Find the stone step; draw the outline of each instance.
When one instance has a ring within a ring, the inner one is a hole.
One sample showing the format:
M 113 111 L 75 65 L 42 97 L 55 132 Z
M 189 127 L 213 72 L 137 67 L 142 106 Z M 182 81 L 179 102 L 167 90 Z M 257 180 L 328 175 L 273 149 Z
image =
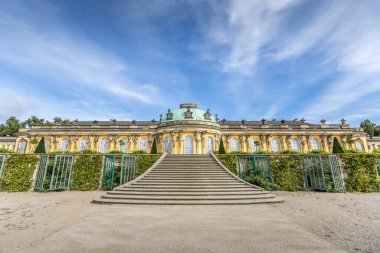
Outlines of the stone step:
M 152 181 L 168 180 L 172 181 L 179 180 L 185 180 L 189 181 L 198 180 L 231 180 L 231 177 L 227 176 L 219 177 L 198 177 L 200 176 L 192 177 L 164 177 L 150 176 L 146 176 L 141 179 L 142 180 L 154 180 Z
M 137 189 L 141 188 L 158 189 L 195 189 L 212 189 L 216 190 L 221 189 L 248 189 L 251 187 L 244 185 L 149 185 L 145 185 L 136 184 L 132 185 L 129 185 L 128 188 L 133 188 Z
M 110 199 L 98 198 L 93 200 L 93 203 L 106 204 L 135 204 L 158 205 L 236 205 L 253 204 L 272 203 L 276 203 L 284 200 L 278 197 L 273 197 L 275 198 L 259 199 L 237 200 L 136 200 L 114 199 Z
M 226 191 L 220 192 L 211 191 L 203 192 L 182 192 L 160 191 L 129 191 L 126 189 L 122 191 L 108 191 L 107 194 L 116 195 L 147 195 L 168 196 L 213 196 L 220 195 L 224 196 L 224 195 L 228 196 L 241 195 L 256 195 L 267 194 L 267 192 L 265 191 L 244 191 L 224 192 Z
M 138 187 L 140 188 L 126 187 L 122 187 L 118 188 L 115 188 L 114 191 L 129 192 L 148 192 L 152 193 L 157 192 L 167 192 L 182 193 L 186 192 L 193 193 L 201 193 L 206 192 L 210 193 L 221 192 L 225 193 L 244 192 L 262 192 L 262 190 L 257 188 L 204 188 L 180 188 L 182 189 L 174 188 L 163 189 L 153 188 L 146 188 Z
M 244 200 L 251 199 L 265 199 L 272 198 L 276 197 L 276 196 L 272 194 L 250 195 L 240 195 L 228 196 L 224 195 L 212 196 L 162 196 L 156 195 L 152 196 L 144 195 L 126 195 L 120 194 L 112 195 L 108 194 L 101 197 L 104 199 L 123 199 L 128 200 L 126 199 L 135 200 L 177 200 L 175 201 L 182 200 L 241 200 L 246 199 Z
M 228 183 L 224 182 L 219 182 L 207 181 L 201 182 L 203 181 L 195 182 L 163 182 L 145 181 L 139 181 L 135 183 L 133 183 L 130 185 L 137 186 L 135 185 L 144 186 L 238 186 L 242 185 L 242 183 L 238 181 L 233 181 Z

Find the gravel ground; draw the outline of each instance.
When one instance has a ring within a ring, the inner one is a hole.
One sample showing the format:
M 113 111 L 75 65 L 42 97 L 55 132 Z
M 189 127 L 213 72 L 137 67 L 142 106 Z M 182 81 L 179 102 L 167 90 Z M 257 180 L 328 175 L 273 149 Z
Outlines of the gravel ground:
M 380 252 L 380 193 L 368 194 L 299 192 L 295 193 L 275 192 L 285 199 L 284 203 L 235 206 L 180 206 L 98 205 L 89 203 L 92 199 L 98 197 L 103 192 L 96 192 L 8 193 L 0 193 L 0 252 L 212 252 Z

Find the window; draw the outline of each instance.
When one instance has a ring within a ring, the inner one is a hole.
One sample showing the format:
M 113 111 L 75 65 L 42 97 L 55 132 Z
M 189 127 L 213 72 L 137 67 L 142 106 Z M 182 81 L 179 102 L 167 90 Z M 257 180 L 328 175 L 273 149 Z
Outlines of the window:
M 119 149 L 121 152 L 126 153 L 127 149 L 127 140 L 125 139 L 121 139 L 119 142 Z
M 239 151 L 239 142 L 237 138 L 233 138 L 231 141 L 231 151 L 234 152 Z
M 146 151 L 147 150 L 147 146 L 146 139 L 140 139 L 139 146 L 139 150 Z
M 193 138 L 190 136 L 186 136 L 185 138 L 184 149 L 184 153 L 187 154 L 193 154 Z
M 211 153 L 213 150 L 213 139 L 211 137 L 207 137 L 206 141 L 207 143 L 207 153 Z
M 27 142 L 25 140 L 21 140 L 18 146 L 18 152 L 20 153 L 24 153 L 26 152 L 26 148 Z
M 256 152 L 260 151 L 260 143 L 258 139 L 257 138 L 253 138 L 252 141 L 252 145 L 251 143 L 252 147 L 252 152 Z
M 314 137 L 311 141 L 312 150 L 319 150 L 320 148 L 318 140 L 315 138 Z
M 63 139 L 61 142 L 60 151 L 64 152 L 68 150 L 68 144 L 69 144 L 67 139 Z
M 297 139 L 292 139 L 292 143 L 291 141 L 292 145 L 292 150 L 295 151 L 300 151 L 300 148 L 299 143 Z
M 361 142 L 362 141 L 357 140 L 355 143 L 356 149 L 360 151 L 363 151 L 363 146 Z
M 106 139 L 101 139 L 100 144 L 100 145 L 99 149 L 100 153 L 105 153 L 107 152 L 108 140 Z
M 88 141 L 87 139 L 82 139 L 80 142 L 80 149 L 78 150 L 82 151 L 86 149 L 87 149 Z
M 271 146 L 272 152 L 279 152 L 280 149 L 279 144 L 279 140 L 277 138 L 273 138 L 271 141 Z
M 171 139 L 170 137 L 166 137 L 165 140 L 165 153 L 170 154 L 171 152 Z
M 47 152 L 49 148 L 49 140 L 48 139 L 44 139 L 45 151 Z

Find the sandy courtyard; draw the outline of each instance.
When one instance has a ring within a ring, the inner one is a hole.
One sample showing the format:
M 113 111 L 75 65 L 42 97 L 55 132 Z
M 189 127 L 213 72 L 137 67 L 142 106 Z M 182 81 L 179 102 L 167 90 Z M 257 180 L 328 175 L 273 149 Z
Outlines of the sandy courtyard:
M 297 193 L 276 192 L 286 199 L 282 204 L 269 204 L 238 206 L 178 206 L 98 205 L 89 203 L 92 199 L 99 196 L 102 192 L 63 192 L 41 193 L 30 192 L 26 193 L 0 193 L 0 252 L 180 252 L 380 252 L 380 194 L 324 193 L 301 192 Z

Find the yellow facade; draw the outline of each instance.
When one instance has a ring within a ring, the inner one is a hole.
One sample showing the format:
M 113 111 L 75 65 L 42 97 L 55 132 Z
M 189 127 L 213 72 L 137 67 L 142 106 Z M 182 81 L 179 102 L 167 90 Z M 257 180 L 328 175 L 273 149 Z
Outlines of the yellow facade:
M 61 126 L 34 126 L 29 129 L 22 129 L 16 140 L 15 151 L 32 153 L 38 142 L 44 136 L 47 152 L 76 152 L 86 149 L 95 150 L 104 153 L 114 150 L 130 153 L 140 150 L 150 152 L 154 137 L 156 139 L 159 152 L 168 152 L 172 154 L 205 154 L 209 152 L 218 150 L 220 141 L 223 140 L 226 152 L 254 152 L 258 151 L 271 152 L 278 152 L 284 150 L 293 150 L 305 153 L 315 150 L 320 150 L 331 153 L 333 140 L 336 137 L 344 149 L 357 149 L 361 147 L 362 151 L 367 151 L 366 136 L 362 129 L 350 127 L 343 122 L 339 125 L 309 124 L 302 121 L 268 121 L 264 120 L 258 121 L 233 121 L 219 120 L 215 117 L 210 115 L 209 111 L 200 110 L 193 104 L 184 104 L 180 109 L 168 112 L 165 119 L 161 116 L 160 121 L 123 121 L 119 122 L 111 121 L 75 122 L 71 125 Z

